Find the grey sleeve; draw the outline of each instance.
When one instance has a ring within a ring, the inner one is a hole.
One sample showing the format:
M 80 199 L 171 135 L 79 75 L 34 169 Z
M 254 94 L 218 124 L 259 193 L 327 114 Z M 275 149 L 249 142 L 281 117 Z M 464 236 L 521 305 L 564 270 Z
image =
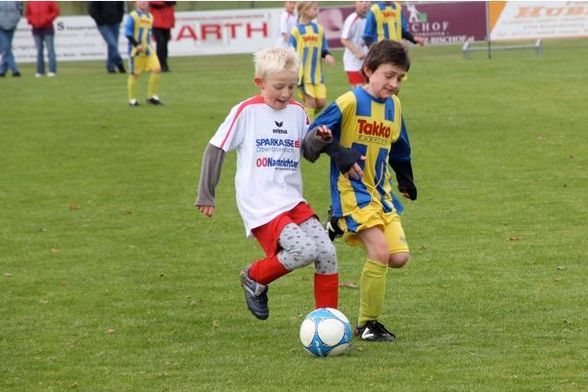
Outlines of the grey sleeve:
M 208 144 L 203 157 L 200 178 L 198 188 L 198 196 L 195 202 L 195 206 L 215 206 L 215 189 L 219 181 L 226 152 L 219 148 L 210 144 Z
M 331 139 L 326 141 L 316 136 L 317 132 L 317 128 L 316 128 L 306 133 L 302 145 L 302 153 L 305 158 L 311 162 L 315 162 L 319 158 L 321 153 L 328 144 L 333 140 L 332 136 Z

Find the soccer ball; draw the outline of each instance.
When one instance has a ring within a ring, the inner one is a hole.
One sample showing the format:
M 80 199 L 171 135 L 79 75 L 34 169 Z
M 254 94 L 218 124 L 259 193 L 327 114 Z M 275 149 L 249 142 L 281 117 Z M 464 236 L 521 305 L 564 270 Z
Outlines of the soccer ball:
M 346 316 L 338 310 L 333 308 L 318 308 L 308 314 L 301 324 L 300 331 L 300 339 L 305 349 L 311 354 L 319 357 L 334 356 L 339 355 L 346 351 L 350 346 L 350 342 L 352 337 L 352 332 L 350 324 Z

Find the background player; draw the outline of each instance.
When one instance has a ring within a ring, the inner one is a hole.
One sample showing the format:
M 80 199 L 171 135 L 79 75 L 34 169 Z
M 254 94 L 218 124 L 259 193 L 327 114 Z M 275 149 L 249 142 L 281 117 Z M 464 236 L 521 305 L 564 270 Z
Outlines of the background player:
M 130 13 L 126 20 L 125 27 L 125 35 L 129 41 L 129 70 L 130 74 L 128 80 L 128 97 L 130 106 L 138 106 L 137 95 L 136 91 L 138 78 L 142 71 L 150 71 L 151 73 L 148 84 L 147 103 L 155 105 L 162 104 L 157 94 L 159 89 L 160 75 L 161 69 L 157 56 L 152 44 L 152 33 L 153 17 L 148 11 L 148 1 L 137 1 L 135 10 Z
M 362 36 L 365 28 L 366 16 L 371 4 L 371 1 L 356 1 L 354 4 L 355 8 L 355 12 L 351 13 L 344 22 L 341 34 L 341 43 L 345 48 L 343 57 L 344 69 L 347 75 L 349 83 L 352 88 L 364 84 L 365 80 L 361 72 L 363 61 L 368 51 L 368 48 L 364 41 Z
M 399 2 L 391 1 L 380 1 L 373 5 L 367 14 L 363 37 L 366 44 L 369 48 L 375 42 L 385 39 L 397 41 L 404 39 L 415 44 L 424 45 L 425 40 L 423 37 L 413 36 L 408 27 L 408 23 L 401 11 L 401 6 Z
M 319 11 L 318 3 L 305 1 L 297 4 L 298 23 L 292 30 L 290 37 L 290 44 L 297 52 L 300 59 L 300 67 L 298 73 L 298 85 L 302 93 L 305 110 L 311 120 L 326 104 L 327 92 L 323 78 L 321 58 L 324 58 L 325 62 L 330 65 L 335 64 L 335 59 L 329 52 L 323 26 L 313 20 L 317 18 Z

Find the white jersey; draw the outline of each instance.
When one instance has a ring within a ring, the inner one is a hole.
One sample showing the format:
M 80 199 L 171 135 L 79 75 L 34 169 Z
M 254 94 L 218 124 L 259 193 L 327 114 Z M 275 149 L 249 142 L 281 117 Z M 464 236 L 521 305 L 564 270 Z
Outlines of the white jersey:
M 296 25 L 297 21 L 296 16 L 292 13 L 286 11 L 282 11 L 280 15 L 279 28 L 278 37 L 276 43 L 276 47 L 281 47 L 286 49 L 290 48 L 289 38 L 284 41 L 283 34 L 285 34 L 289 37 L 292 28 Z
M 236 197 L 238 208 L 245 226 L 247 236 L 251 236 L 251 230 L 268 222 L 280 214 L 290 210 L 305 200 L 302 195 L 301 158 L 301 146 L 309 124 L 304 108 L 297 102 L 291 101 L 285 109 L 277 110 L 266 104 L 261 96 L 255 96 L 234 106 L 211 140 L 211 144 L 227 152 L 236 148 L 237 154 L 237 167 L 235 179 Z
M 349 40 L 365 54 L 369 51 L 362 37 L 366 21 L 366 19 L 358 16 L 356 12 L 354 12 L 348 16 L 345 21 L 342 29 L 341 38 Z M 344 69 L 346 71 L 357 71 L 361 70 L 363 60 L 358 59 L 350 49 L 345 48 L 343 57 Z

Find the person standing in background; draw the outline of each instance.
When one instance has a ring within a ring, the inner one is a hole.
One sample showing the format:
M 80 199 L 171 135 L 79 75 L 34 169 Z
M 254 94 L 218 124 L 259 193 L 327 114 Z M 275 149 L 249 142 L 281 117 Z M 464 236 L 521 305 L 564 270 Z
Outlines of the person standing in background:
M 90 1 L 88 5 L 88 13 L 94 20 L 100 33 L 107 45 L 107 53 L 106 68 L 108 73 L 116 73 L 116 68 L 122 73 L 126 73 L 122 58 L 119 52 L 118 48 L 120 25 L 122 21 L 124 13 L 124 3 L 121 1 Z
M 295 1 L 284 1 L 284 10 L 280 13 L 279 28 L 279 36 L 276 43 L 276 47 L 288 48 L 290 47 L 289 42 L 289 38 L 292 28 L 296 25 L 297 21 L 294 11 L 295 11 L 296 3 Z
M 168 43 L 171 38 L 171 30 L 175 25 L 175 18 L 174 9 L 175 1 L 149 1 L 149 10 L 153 17 L 154 18 L 152 31 L 156 42 L 156 51 L 161 67 L 161 72 L 169 72 L 170 70 L 167 62 L 168 54 Z
M 14 58 L 12 50 L 12 42 L 14 34 L 22 13 L 22 6 L 20 2 L 12 1 L 1 1 L 0 6 L 0 77 L 4 77 L 9 68 L 12 72 L 13 77 L 17 77 L 21 76 Z
M 44 47 L 47 46 L 49 68 L 48 77 L 52 77 L 56 76 L 57 68 L 56 55 L 54 45 L 54 31 L 53 22 L 59 15 L 59 7 L 57 1 L 29 1 L 26 5 L 26 17 L 28 22 L 32 27 L 32 32 L 37 50 L 36 69 L 35 77 L 41 77 L 45 74 L 44 51 Z

